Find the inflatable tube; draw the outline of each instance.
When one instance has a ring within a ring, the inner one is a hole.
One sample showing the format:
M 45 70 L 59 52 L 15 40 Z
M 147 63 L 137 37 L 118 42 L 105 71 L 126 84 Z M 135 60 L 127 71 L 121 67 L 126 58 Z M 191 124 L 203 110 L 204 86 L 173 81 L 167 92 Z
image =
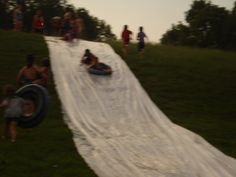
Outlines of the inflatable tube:
M 110 75 L 112 74 L 112 70 L 111 67 L 103 63 L 99 63 L 97 67 L 93 67 L 93 66 L 89 68 L 88 67 L 88 72 L 92 74 L 99 75 Z
M 24 128 L 32 128 L 36 126 L 40 123 L 42 122 L 42 121 L 45 117 L 47 115 L 49 102 L 49 95 L 47 90 L 43 87 L 39 85 L 33 84 L 29 84 L 17 90 L 16 94 L 21 97 L 26 101 L 24 102 L 31 102 L 34 109 L 33 108 L 34 111 L 30 114 L 23 114 L 18 123 L 19 127 Z

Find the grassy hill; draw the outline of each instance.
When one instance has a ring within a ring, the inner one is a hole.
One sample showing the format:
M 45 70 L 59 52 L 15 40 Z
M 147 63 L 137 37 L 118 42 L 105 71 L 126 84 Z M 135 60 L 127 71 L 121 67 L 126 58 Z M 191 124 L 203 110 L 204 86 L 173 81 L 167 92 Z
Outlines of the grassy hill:
M 51 97 L 49 114 L 42 124 L 31 131 L 18 128 L 18 138 L 15 144 L 10 143 L 9 141 L 0 139 L 0 177 L 96 177 L 92 170 L 87 166 L 83 160 L 77 153 L 72 140 L 72 134 L 62 120 L 61 108 L 53 83 L 51 83 L 48 89 Z M 18 71 L 25 63 L 25 56 L 30 53 L 34 53 L 39 64 L 43 57 L 48 57 L 48 49 L 42 37 L 38 35 L 33 34 L 8 32 L 0 30 L 0 39 L 1 43 L 0 48 L 0 87 L 8 83 L 16 85 L 16 75 Z M 3 116 L 0 116 L 0 135 L 2 135 L 3 129 Z
M 223 52 L 221 51 L 193 49 L 176 47 L 152 45 L 147 45 L 145 56 L 142 60 L 138 57 L 135 44 L 130 47 L 129 55 L 124 59 L 133 71 L 158 107 L 174 122 L 201 135 L 212 144 L 227 154 L 236 158 L 236 113 L 235 109 L 236 105 L 236 53 Z M 18 129 L 18 140 L 14 145 L 8 141 L 0 139 L 0 177 L 94 177 L 96 176 L 89 168 L 77 153 L 72 140 L 72 135 L 63 121 L 59 101 L 52 82 L 48 88 L 50 93 L 51 98 L 50 111 L 48 116 L 40 126 L 30 131 Z M 33 34 L 5 32 L 0 30 L 0 68 L 1 72 L 0 77 L 0 86 L 9 83 L 15 84 L 15 78 L 18 71 L 25 63 L 25 55 L 29 53 L 35 53 L 38 63 L 44 57 L 48 56 L 48 52 L 47 47 L 41 36 Z M 121 53 L 121 43 L 111 43 L 117 53 Z M 3 128 L 3 118 L 0 118 L 0 135 Z

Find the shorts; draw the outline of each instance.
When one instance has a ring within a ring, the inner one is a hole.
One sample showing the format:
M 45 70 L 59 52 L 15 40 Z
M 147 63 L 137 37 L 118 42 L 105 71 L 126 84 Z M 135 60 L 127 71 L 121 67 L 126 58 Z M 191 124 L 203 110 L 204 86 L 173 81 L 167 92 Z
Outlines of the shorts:
M 6 117 L 5 120 L 6 123 L 15 122 L 17 122 L 18 124 L 19 118 L 20 117 Z
M 139 42 L 138 45 L 138 51 L 142 51 L 145 47 L 145 43 L 143 42 Z
M 123 41 L 124 45 L 128 45 L 130 42 L 130 40 L 128 39 L 124 39 Z

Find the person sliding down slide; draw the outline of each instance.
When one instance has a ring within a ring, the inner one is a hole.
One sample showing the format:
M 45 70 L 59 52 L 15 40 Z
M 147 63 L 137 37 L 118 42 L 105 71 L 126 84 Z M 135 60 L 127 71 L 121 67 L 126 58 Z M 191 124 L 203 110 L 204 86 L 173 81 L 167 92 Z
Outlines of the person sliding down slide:
M 89 73 L 99 75 L 110 75 L 112 74 L 112 70 L 111 67 L 103 63 L 98 61 L 98 57 L 97 57 L 93 54 L 91 53 L 89 49 L 86 49 L 81 61 L 82 64 L 85 64 L 89 67 L 87 68 Z

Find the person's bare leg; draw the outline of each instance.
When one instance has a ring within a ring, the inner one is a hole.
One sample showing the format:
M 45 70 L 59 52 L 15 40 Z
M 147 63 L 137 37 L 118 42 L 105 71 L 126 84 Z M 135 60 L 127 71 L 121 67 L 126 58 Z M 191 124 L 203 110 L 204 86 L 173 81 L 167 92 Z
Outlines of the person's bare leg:
M 16 141 L 17 131 L 16 130 L 17 126 L 17 122 L 16 121 L 12 121 L 11 123 L 10 121 L 10 128 L 9 126 L 10 130 L 10 134 L 11 142 L 15 142 Z

